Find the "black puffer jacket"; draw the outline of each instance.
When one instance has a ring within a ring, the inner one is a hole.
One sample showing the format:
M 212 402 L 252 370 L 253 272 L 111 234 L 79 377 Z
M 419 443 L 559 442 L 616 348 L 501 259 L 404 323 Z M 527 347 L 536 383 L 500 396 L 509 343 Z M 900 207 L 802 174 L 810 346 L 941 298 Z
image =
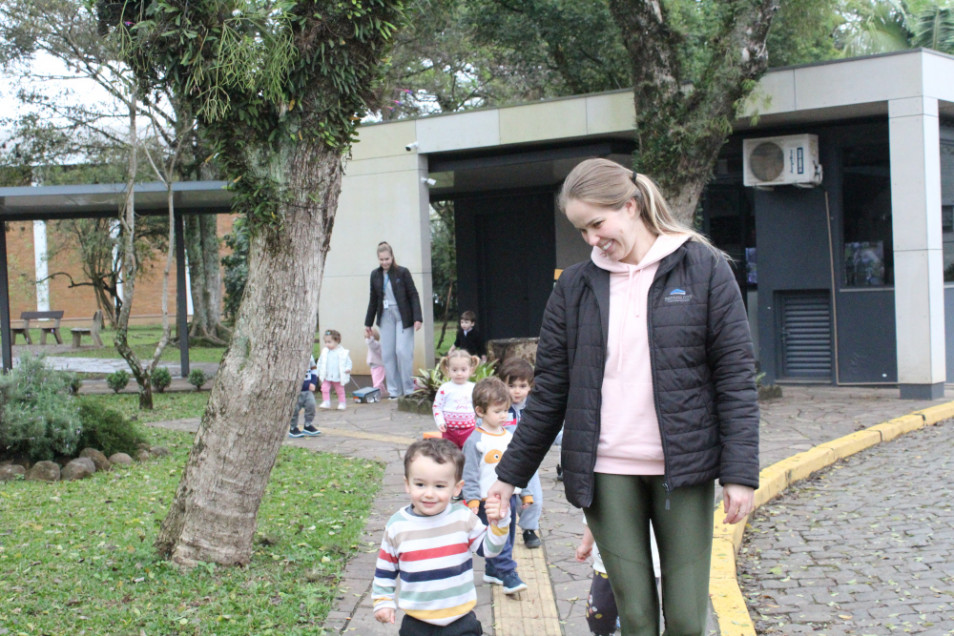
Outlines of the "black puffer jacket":
M 719 478 L 720 482 L 758 487 L 758 432 L 759 414 L 754 376 L 754 357 L 746 313 L 733 275 L 726 261 L 698 242 L 687 242 L 660 262 L 648 298 L 649 335 L 654 392 L 664 451 L 666 487 L 670 490 Z M 561 454 L 567 499 L 578 507 L 590 507 L 594 496 L 593 472 L 600 433 L 601 390 L 607 347 L 610 290 L 609 273 L 589 261 L 564 270 L 547 304 L 538 347 L 535 383 L 516 433 L 496 471 L 500 480 L 525 487 L 566 420 Z

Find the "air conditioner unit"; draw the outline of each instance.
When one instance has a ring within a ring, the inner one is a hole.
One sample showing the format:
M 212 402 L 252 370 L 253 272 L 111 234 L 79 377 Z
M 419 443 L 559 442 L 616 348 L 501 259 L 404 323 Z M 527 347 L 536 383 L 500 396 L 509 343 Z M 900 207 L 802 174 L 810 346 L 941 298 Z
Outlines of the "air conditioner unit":
M 804 187 L 812 187 L 822 184 L 822 168 L 818 156 L 818 135 L 808 134 L 783 136 L 751 139 L 743 139 L 743 165 L 745 186 L 768 187 L 783 185 L 794 185 Z

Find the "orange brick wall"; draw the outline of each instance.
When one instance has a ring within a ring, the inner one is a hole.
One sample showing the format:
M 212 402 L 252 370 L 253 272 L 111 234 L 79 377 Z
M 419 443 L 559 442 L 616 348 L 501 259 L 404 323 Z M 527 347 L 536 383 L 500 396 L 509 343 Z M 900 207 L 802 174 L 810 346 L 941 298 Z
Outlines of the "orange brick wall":
M 11 319 L 18 319 L 21 312 L 38 309 L 35 278 L 33 222 L 12 222 L 7 224 L 6 232 L 11 310 Z M 68 277 L 56 276 L 49 283 L 50 310 L 64 310 L 63 325 L 87 324 L 97 308 L 95 293 L 90 286 L 70 287 Z M 149 262 L 137 281 L 131 321 L 135 323 L 158 322 L 161 318 L 161 295 L 165 254 L 157 252 Z M 79 254 L 70 244 L 76 239 L 59 230 L 57 221 L 49 221 L 47 225 L 47 245 L 52 254 L 47 265 L 49 273 L 68 272 L 76 282 L 85 282 Z M 217 215 L 217 233 L 220 238 L 232 230 L 233 215 Z M 176 269 L 174 261 L 170 274 L 169 311 L 171 316 L 175 316 Z

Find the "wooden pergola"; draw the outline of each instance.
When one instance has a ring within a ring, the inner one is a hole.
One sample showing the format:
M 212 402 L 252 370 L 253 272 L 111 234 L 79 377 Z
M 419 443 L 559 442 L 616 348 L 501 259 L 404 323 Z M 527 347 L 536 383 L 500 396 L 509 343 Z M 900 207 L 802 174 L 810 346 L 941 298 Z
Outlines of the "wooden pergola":
M 78 218 L 118 218 L 121 214 L 125 196 L 125 184 L 107 184 L 0 188 L 0 221 L 27 221 Z M 177 269 L 176 322 L 179 338 L 181 373 L 184 378 L 189 374 L 188 331 L 185 246 L 183 236 L 183 217 L 187 214 L 219 214 L 231 212 L 231 195 L 224 181 L 195 181 L 173 183 L 176 264 Z M 2 341 L 2 367 L 5 372 L 12 368 L 12 342 L 6 236 L 5 223 L 0 236 L 0 337 Z M 155 182 L 135 185 L 135 199 L 136 213 L 144 215 L 167 215 L 167 189 L 163 183 Z

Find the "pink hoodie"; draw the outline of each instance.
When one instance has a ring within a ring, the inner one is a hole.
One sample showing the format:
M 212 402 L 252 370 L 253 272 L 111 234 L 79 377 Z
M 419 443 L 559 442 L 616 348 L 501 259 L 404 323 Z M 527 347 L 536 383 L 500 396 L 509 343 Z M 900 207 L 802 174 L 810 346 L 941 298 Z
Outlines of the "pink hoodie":
M 608 474 L 661 475 L 665 473 L 663 450 L 655 408 L 649 346 L 647 306 L 648 293 L 660 262 L 690 238 L 684 234 L 664 234 L 657 237 L 649 251 L 638 265 L 631 265 L 610 259 L 596 246 L 591 253 L 591 260 L 599 267 L 610 272 L 610 304 L 608 346 L 602 390 L 601 425 L 595 472 Z

